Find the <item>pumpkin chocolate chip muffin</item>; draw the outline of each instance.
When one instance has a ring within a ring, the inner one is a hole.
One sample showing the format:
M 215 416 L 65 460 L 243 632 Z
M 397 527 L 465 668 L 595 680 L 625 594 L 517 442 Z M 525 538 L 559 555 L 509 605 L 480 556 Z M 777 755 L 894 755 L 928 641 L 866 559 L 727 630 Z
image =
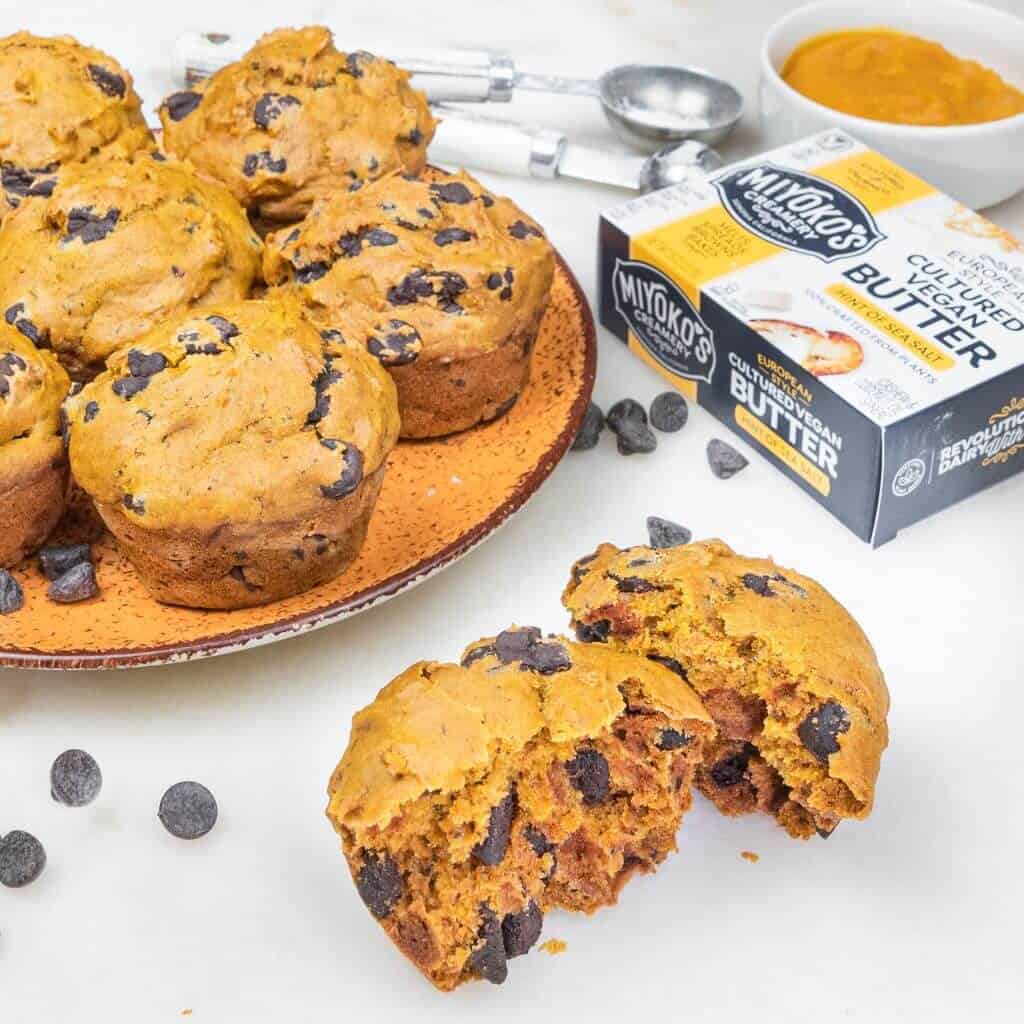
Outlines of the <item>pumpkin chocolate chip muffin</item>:
M 422 181 L 395 174 L 351 194 L 341 194 L 318 204 L 301 225 L 270 237 L 264 260 L 265 279 L 299 293 L 311 316 L 334 342 L 364 347 L 392 372 L 398 389 L 403 437 L 418 438 L 449 434 L 500 416 L 516 399 L 528 377 L 530 355 L 548 299 L 554 271 L 554 253 L 537 225 L 508 199 L 496 198 L 468 174 L 444 175 L 437 173 Z
M 100 371 L 107 356 L 177 312 L 247 297 L 259 272 L 262 244 L 234 199 L 222 187 L 197 177 L 187 165 L 143 154 L 134 160 L 103 161 L 66 169 L 50 195 L 27 200 L 0 225 L 0 315 L 33 342 L 52 348 L 74 379 L 87 380 Z
M 358 553 L 382 482 L 385 460 L 398 436 L 398 416 L 393 384 L 374 359 L 350 349 L 327 355 L 317 331 L 302 318 L 296 306 L 283 301 L 253 300 L 179 314 L 110 357 L 109 368 L 67 403 L 72 471 L 156 600 L 203 608 L 233 608 L 259 604 L 296 594 L 339 574 Z
M 11 327 L 0 323 L 0 568 L 14 565 L 44 542 L 63 512 L 68 484 L 68 465 L 61 436 L 61 405 L 70 387 L 69 378 L 51 353 L 39 350 Z
M 614 902 L 632 873 L 651 871 L 675 848 L 675 832 L 691 802 L 690 783 L 714 726 L 697 697 L 666 668 L 644 659 L 554 638 L 543 639 L 538 628 L 514 628 L 468 647 L 460 665 L 418 662 L 390 683 L 354 719 L 348 748 L 330 781 L 327 815 L 338 832 L 359 895 L 398 948 L 439 988 L 447 991 L 472 978 L 504 982 L 508 960 L 527 952 L 538 940 L 546 912 L 556 907 L 589 912 Z
M 253 215 L 267 221 L 287 222 L 301 219 L 316 198 L 359 187 L 365 182 L 398 169 L 418 173 L 425 166 L 426 150 L 435 126 L 424 95 L 408 85 L 409 74 L 385 60 L 364 52 L 342 53 L 335 48 L 330 31 L 322 27 L 278 30 L 262 37 L 246 55 L 192 89 L 170 95 L 159 108 L 167 151 L 190 159 L 201 172 L 223 183 Z
M 21 32 L 0 39 L 0 221 L 27 197 L 49 195 L 54 188 L 56 175 L 60 167 L 99 157 L 127 157 L 154 144 L 129 74 L 112 58 L 67 36 L 44 38 Z
M 768 811 L 793 836 L 829 835 L 843 818 L 865 818 L 871 810 L 880 760 L 887 743 L 888 690 L 871 645 L 849 613 L 818 583 L 769 560 L 741 557 L 718 540 L 665 549 L 638 547 L 622 550 L 607 544 L 576 564 L 563 599 L 581 640 L 644 655 L 671 667 L 697 691 L 718 726 L 720 737 L 706 748 L 697 786 L 726 814 Z

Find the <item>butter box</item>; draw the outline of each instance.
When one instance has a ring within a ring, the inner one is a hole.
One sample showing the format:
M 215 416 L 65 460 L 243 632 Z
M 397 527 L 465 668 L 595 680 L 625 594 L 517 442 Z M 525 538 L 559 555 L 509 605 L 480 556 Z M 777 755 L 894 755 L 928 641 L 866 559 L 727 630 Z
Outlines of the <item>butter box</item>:
M 631 200 L 602 215 L 599 239 L 600 321 L 645 361 L 747 441 L 861 538 L 877 547 L 903 528 L 1024 468 L 1024 246 L 1006 232 L 842 132 L 831 131 L 731 166 L 713 175 Z

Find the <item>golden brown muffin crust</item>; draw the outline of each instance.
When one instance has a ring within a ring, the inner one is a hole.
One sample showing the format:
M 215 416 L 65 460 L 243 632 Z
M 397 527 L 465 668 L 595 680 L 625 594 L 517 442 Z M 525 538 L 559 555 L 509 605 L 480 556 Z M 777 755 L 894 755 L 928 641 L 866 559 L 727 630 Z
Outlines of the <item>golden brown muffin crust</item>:
M 140 100 L 134 90 L 131 75 L 115 60 L 103 52 L 81 44 L 68 35 L 46 38 L 20 32 L 0 39 L 0 166 L 3 200 L 0 204 L 0 221 L 26 197 L 50 193 L 59 167 L 99 157 L 126 157 L 153 145 L 153 138 L 143 118 Z
M 673 660 L 707 705 L 722 734 L 721 758 L 714 766 L 721 789 L 742 793 L 782 815 L 784 825 L 796 835 L 830 831 L 842 817 L 864 818 L 870 813 L 881 756 L 887 743 L 888 689 L 871 645 L 851 615 L 816 581 L 766 559 L 743 558 L 717 539 L 663 550 L 638 547 L 621 550 L 607 543 L 575 566 L 563 600 L 581 637 L 620 649 Z M 762 757 L 785 784 L 771 788 L 766 777 L 751 780 L 749 766 L 759 767 Z
M 8 321 L 39 344 L 51 347 L 74 378 L 86 380 L 101 370 L 105 359 L 116 349 L 142 336 L 156 324 L 188 309 L 246 298 L 258 273 L 263 246 L 236 202 L 222 187 L 199 178 L 187 165 L 142 154 L 133 161 L 106 161 L 66 169 L 51 196 L 29 199 L 0 226 L 0 310 Z
M 201 172 L 225 184 L 241 203 L 262 219 L 284 222 L 299 220 L 318 197 L 353 187 L 397 169 L 417 173 L 424 168 L 426 149 L 436 127 L 423 94 L 408 86 L 409 74 L 385 60 L 363 52 L 341 53 L 335 48 L 329 29 L 317 26 L 300 29 L 281 29 L 263 36 L 246 55 L 190 90 L 170 95 L 159 108 L 167 151 L 190 158 Z

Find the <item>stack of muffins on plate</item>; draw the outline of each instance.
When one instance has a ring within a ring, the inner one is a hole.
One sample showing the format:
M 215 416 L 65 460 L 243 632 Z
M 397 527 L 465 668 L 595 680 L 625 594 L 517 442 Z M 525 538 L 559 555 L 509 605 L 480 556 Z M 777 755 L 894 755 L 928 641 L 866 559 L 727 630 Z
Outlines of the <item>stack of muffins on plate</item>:
M 274 31 L 205 83 L 167 97 L 158 109 L 164 130 L 158 144 L 145 124 L 130 75 L 109 56 L 66 37 L 48 39 L 20 33 L 0 41 L 0 315 L 0 566 L 13 566 L 41 545 L 60 518 L 70 485 L 82 487 L 155 599 L 193 607 L 227 609 L 263 603 L 298 593 L 340 574 L 360 550 L 392 449 L 400 438 L 441 437 L 502 416 L 526 385 L 532 348 L 550 292 L 555 255 L 537 225 L 506 199 L 494 196 L 466 174 L 446 175 L 426 167 L 426 150 L 435 126 L 424 96 L 410 87 L 407 73 L 365 52 L 339 53 L 325 28 Z

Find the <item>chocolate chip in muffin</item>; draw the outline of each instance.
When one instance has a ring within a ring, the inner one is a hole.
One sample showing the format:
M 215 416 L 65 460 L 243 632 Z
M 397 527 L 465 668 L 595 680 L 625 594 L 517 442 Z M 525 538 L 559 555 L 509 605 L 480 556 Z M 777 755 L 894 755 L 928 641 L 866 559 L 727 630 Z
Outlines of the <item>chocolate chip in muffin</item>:
M 58 578 L 75 566 L 91 560 L 91 553 L 89 544 L 76 544 L 65 546 L 50 546 L 42 548 L 38 554 L 38 561 L 40 570 L 47 579 L 52 581 Z
M 52 174 L 56 169 L 56 165 L 51 165 L 45 168 L 31 170 L 17 167 L 6 163 L 0 170 L 0 184 L 9 197 L 15 197 L 22 198 L 36 196 L 50 197 L 56 185 L 56 179 L 52 177 L 39 177 L 43 175 Z
M 330 264 L 322 260 L 296 267 L 295 272 L 295 279 L 300 283 L 309 283 L 325 276 L 330 269 Z
M 402 878 L 397 865 L 387 854 L 368 851 L 356 878 L 356 888 L 365 905 L 376 918 L 381 919 L 386 918 L 400 898 L 403 890 Z
M 5 321 L 16 329 L 36 345 L 40 342 L 41 334 L 38 328 L 26 317 L 22 316 L 26 305 L 22 302 L 18 302 L 9 307 L 4 314 Z
M 185 90 L 169 95 L 165 101 L 164 105 L 171 120 L 177 122 L 181 121 L 198 107 L 202 99 L 200 94 L 189 90 Z
M 498 273 L 490 273 L 486 280 L 486 287 L 490 290 L 496 290 L 502 287 L 503 283 L 502 275 Z
M 263 94 L 254 106 L 253 119 L 258 127 L 265 129 L 289 107 L 301 106 L 301 102 L 296 96 L 271 92 Z
M 653 427 L 662 432 L 670 433 L 679 431 L 685 426 L 688 420 L 688 406 L 684 397 L 677 392 L 667 391 L 658 395 L 653 401 L 650 408 L 650 422 Z
M 506 914 L 502 921 L 503 940 L 506 956 L 511 958 L 523 955 L 531 949 L 541 934 L 543 923 L 543 914 L 535 901 L 531 900 L 521 912 Z
M 0 884 L 10 888 L 20 888 L 33 882 L 39 877 L 46 865 L 46 854 L 43 845 L 33 834 L 20 830 L 13 830 L 0 838 Z
M 600 436 L 604 428 L 605 419 L 601 409 L 596 403 L 590 402 L 585 413 L 583 420 L 571 447 L 572 451 L 579 451 L 590 450 L 598 444 Z
M 424 270 L 416 270 L 409 273 L 396 284 L 388 288 L 387 297 L 390 304 L 396 306 L 414 304 L 421 298 L 432 297 L 434 293 L 433 284 L 426 278 Z
M 635 576 L 621 577 L 609 572 L 606 577 L 615 581 L 617 590 L 621 593 L 642 594 L 656 591 L 660 588 L 654 583 L 641 577 Z
M 102 785 L 102 776 L 98 763 L 91 755 L 81 749 L 69 749 L 60 754 L 52 764 L 50 773 L 51 795 L 54 800 L 69 807 L 83 807 L 94 801 L 100 792 Z
M 240 565 L 236 565 L 230 569 L 228 575 L 243 585 L 246 591 L 251 592 L 255 592 L 261 589 L 259 585 L 252 583 L 246 576 L 244 567 Z
M 147 353 L 132 348 L 127 355 L 127 363 L 130 374 L 134 377 L 150 377 L 162 371 L 169 365 L 165 356 L 159 352 Z
M 584 747 L 577 750 L 574 758 L 564 764 L 565 770 L 572 786 L 582 794 L 584 804 L 591 806 L 599 805 L 608 798 L 610 787 L 610 773 L 607 760 L 599 751 L 591 747 Z
M 508 227 L 509 235 L 519 240 L 524 240 L 531 236 L 540 238 L 543 237 L 542 233 L 536 228 L 528 224 L 522 220 L 518 220 Z
M 536 672 L 542 675 L 550 675 L 571 668 L 571 659 L 566 648 L 555 641 L 542 641 L 540 630 L 535 627 L 526 627 L 519 629 L 503 631 L 496 638 L 493 652 L 504 665 L 518 663 L 521 669 Z
M 438 231 L 434 236 L 434 243 L 440 247 L 444 247 L 453 243 L 471 241 L 475 236 L 472 232 L 458 227 L 450 227 Z
M 836 701 L 830 700 L 808 715 L 798 727 L 797 733 L 802 744 L 809 751 L 823 764 L 827 765 L 829 756 L 838 752 L 840 748 L 837 738 L 839 734 L 847 732 L 850 727 L 850 720 L 846 709 Z
M 689 544 L 692 539 L 692 532 L 686 527 L 672 521 L 657 516 L 648 516 L 646 522 L 650 547 L 657 549 L 665 549 Z
M 7 615 L 16 612 L 24 606 L 24 595 L 22 587 L 12 574 L 7 569 L 0 569 L 0 615 Z
M 461 182 L 450 182 L 446 183 L 435 183 L 430 185 L 430 190 L 438 202 L 463 205 L 472 201 L 473 195 L 469 188 Z
M 287 169 L 287 161 L 285 157 L 275 158 L 269 150 L 263 150 L 258 152 L 247 154 L 244 159 L 241 172 L 247 177 L 253 177 L 259 169 L 263 169 L 274 174 L 283 174 Z
M 378 324 L 376 328 L 377 333 L 367 340 L 367 350 L 386 366 L 396 366 L 405 365 L 414 361 L 422 350 L 422 339 L 415 327 L 404 321 L 397 319 L 391 319 L 385 324 Z
M 61 240 L 61 244 L 68 244 L 76 240 L 81 240 L 83 244 L 92 244 L 106 238 L 114 229 L 120 216 L 120 209 L 111 208 L 101 215 L 96 213 L 92 206 L 72 208 L 69 212 L 66 232 Z
M 184 781 L 171 786 L 162 796 L 158 810 L 158 818 L 170 834 L 180 839 L 193 840 L 208 834 L 216 823 L 218 816 L 217 802 L 210 791 L 202 784 L 192 781 Z
M 139 515 L 145 515 L 145 504 L 144 499 L 127 492 L 123 497 L 123 505 L 127 510 Z
M 394 234 L 382 228 L 374 228 L 365 232 L 363 237 L 365 242 L 371 246 L 380 247 L 390 246 L 398 243 L 398 237 Z
M 346 59 L 346 69 L 349 74 L 356 78 L 361 78 L 364 73 L 364 67 L 372 62 L 376 59 L 374 55 L 364 50 L 359 50 L 347 54 Z
M 218 332 L 222 341 L 227 342 L 240 334 L 239 328 L 233 323 L 218 315 L 212 315 L 205 318 Z
M 129 376 L 115 380 L 111 386 L 114 393 L 126 400 L 130 399 L 145 389 L 149 383 L 149 377 L 139 377 Z
M 91 422 L 98 414 L 100 410 L 99 404 L 95 401 L 88 401 L 84 409 L 83 420 L 86 423 Z
M 83 562 L 74 566 L 51 583 L 47 592 L 48 598 L 54 602 L 66 604 L 79 602 L 95 597 L 99 592 L 94 568 L 90 562 Z
M 512 821 L 516 810 L 517 802 L 515 791 L 513 789 L 490 811 L 487 836 L 473 848 L 472 853 L 475 859 L 484 865 L 493 866 L 501 863 L 505 856 L 510 841 Z
M 124 98 L 126 90 L 126 84 L 124 79 L 119 75 L 97 64 L 88 64 L 89 76 L 103 93 L 113 98 Z
M 691 738 L 681 731 L 671 728 L 667 728 L 662 730 L 657 741 L 656 746 L 663 751 L 670 751 L 683 748 L 691 742 Z
M 730 788 L 744 782 L 752 750 L 748 744 L 744 750 L 733 754 L 715 763 L 711 768 L 709 774 L 715 785 L 721 788 Z
M 507 962 L 501 925 L 498 918 L 491 908 L 485 904 L 481 906 L 481 923 L 478 933 L 479 943 L 469 956 L 468 965 L 471 971 L 493 984 L 502 984 L 507 978 Z
M 578 640 L 584 643 L 606 643 L 611 631 L 611 622 L 607 619 L 601 619 L 591 623 L 577 623 L 575 627 L 575 633 Z
M 363 455 L 353 444 L 344 444 L 342 457 L 343 463 L 342 473 L 336 481 L 329 485 L 321 485 L 321 493 L 327 498 L 334 500 L 342 499 L 353 492 L 363 480 Z
M 714 476 L 720 479 L 729 479 L 748 465 L 748 460 L 732 446 L 717 438 L 708 442 L 707 449 L 707 457 L 709 466 Z

